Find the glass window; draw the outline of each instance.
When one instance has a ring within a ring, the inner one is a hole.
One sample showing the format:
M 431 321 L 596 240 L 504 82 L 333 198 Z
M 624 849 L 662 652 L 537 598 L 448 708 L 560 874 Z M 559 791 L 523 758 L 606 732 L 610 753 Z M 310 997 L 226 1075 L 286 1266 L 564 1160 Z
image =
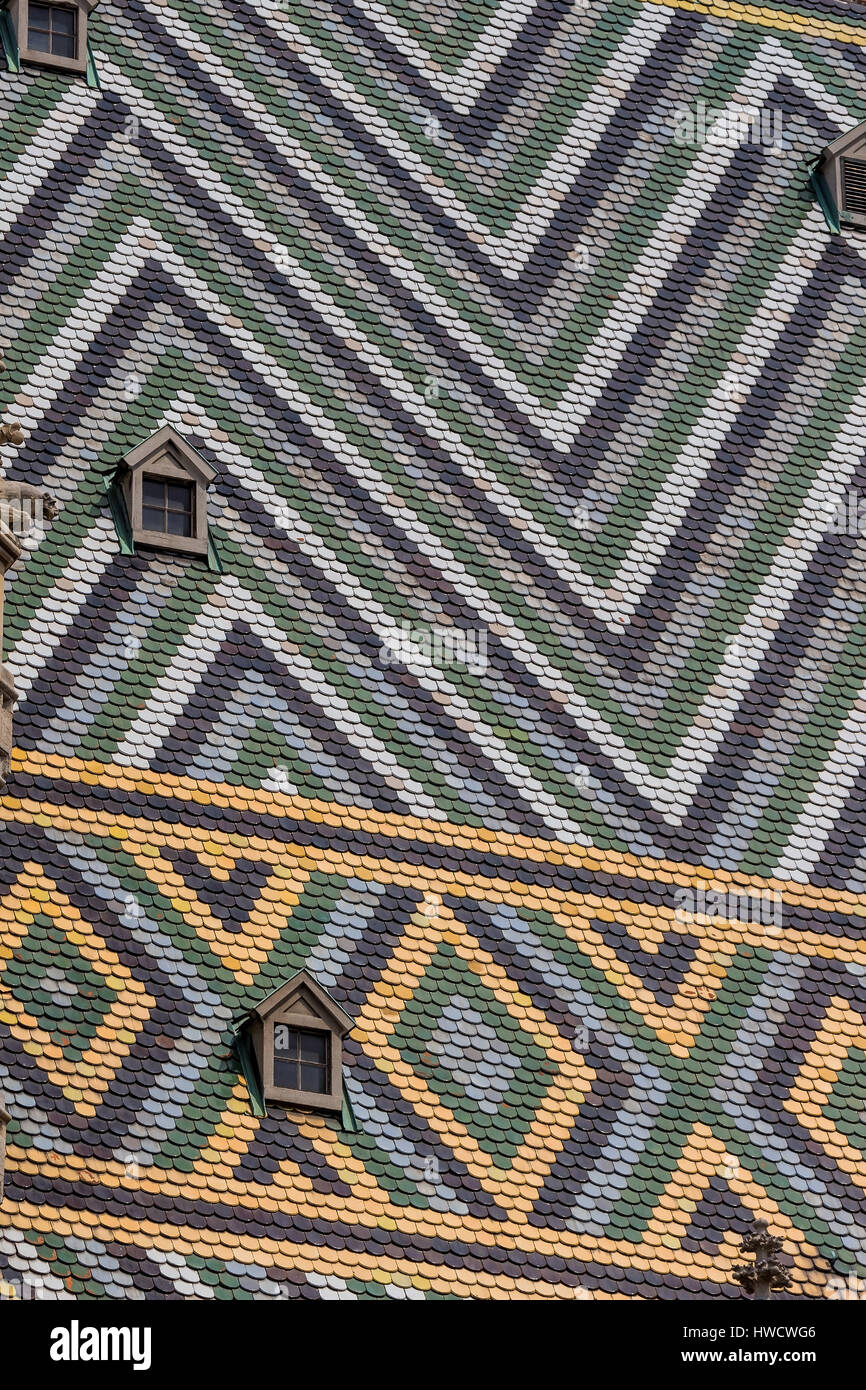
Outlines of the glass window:
M 171 481 L 145 476 L 142 481 L 142 505 L 141 524 L 144 529 L 171 535 L 189 537 L 193 535 L 194 521 L 194 484 Z
M 77 57 L 77 11 L 69 7 L 31 3 L 28 9 L 28 47 L 31 51 L 48 53 L 56 56 L 73 58 Z
M 330 1088 L 330 1038 L 328 1033 L 297 1029 L 279 1023 L 274 1025 L 274 1085 L 280 1088 L 327 1094 Z

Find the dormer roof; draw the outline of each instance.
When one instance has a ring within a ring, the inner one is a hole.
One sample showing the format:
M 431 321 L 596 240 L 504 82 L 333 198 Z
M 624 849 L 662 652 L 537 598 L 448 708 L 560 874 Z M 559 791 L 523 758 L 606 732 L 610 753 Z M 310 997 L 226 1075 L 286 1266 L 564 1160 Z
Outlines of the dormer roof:
M 314 1016 L 320 1017 L 343 1036 L 353 1027 L 354 1021 L 326 991 L 303 969 L 276 989 L 252 1009 L 251 1014 L 263 1021 L 278 1012 L 286 1012 L 292 1009 L 300 1009 Z
M 866 156 L 866 121 L 864 121 L 826 146 L 822 153 L 822 160 L 844 155 L 851 157 L 856 157 L 862 153 Z
M 124 456 L 125 467 L 131 472 L 169 460 L 189 472 L 207 486 L 214 478 L 217 472 L 190 443 L 171 426 L 165 426 Z

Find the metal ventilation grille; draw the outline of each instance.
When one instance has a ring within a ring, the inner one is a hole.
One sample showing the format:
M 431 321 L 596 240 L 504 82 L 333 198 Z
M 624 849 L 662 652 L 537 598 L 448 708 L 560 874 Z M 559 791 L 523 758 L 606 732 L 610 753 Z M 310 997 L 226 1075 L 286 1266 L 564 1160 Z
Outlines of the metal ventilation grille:
M 866 161 L 842 159 L 842 182 L 843 204 L 844 210 L 854 213 L 866 214 Z

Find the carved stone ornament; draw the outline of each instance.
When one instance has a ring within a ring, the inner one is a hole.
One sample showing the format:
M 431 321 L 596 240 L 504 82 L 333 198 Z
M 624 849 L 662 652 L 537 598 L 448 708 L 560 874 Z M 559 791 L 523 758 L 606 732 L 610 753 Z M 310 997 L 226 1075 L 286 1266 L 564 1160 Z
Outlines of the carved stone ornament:
M 740 1248 L 742 1254 L 755 1254 L 755 1263 L 741 1266 L 732 1271 L 746 1293 L 758 1300 L 770 1300 L 773 1291 L 788 1288 L 791 1282 L 790 1276 L 780 1262 L 778 1257 L 783 1245 L 782 1240 L 770 1234 L 766 1220 L 755 1220 L 743 1237 Z
M 55 503 L 38 488 L 24 482 L 0 479 L 0 787 L 9 775 L 13 742 L 12 715 L 17 695 L 11 675 L 3 662 L 2 633 L 4 575 L 22 553 L 20 538 L 33 528 L 53 519 L 56 514 Z M 16 434 L 21 434 L 20 427 L 3 425 L 0 429 L 1 442 L 19 443 Z

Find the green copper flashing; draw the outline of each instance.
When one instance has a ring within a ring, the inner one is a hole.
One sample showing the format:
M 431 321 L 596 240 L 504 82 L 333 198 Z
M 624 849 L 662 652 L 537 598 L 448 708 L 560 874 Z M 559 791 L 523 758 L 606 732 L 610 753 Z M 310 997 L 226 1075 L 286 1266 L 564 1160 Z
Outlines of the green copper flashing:
M 109 483 L 107 487 L 107 496 L 122 554 L 133 555 L 135 551 L 126 503 L 118 480 L 115 476 Z
M 252 1113 L 258 1117 L 265 1117 L 267 1113 L 264 1097 L 251 1038 L 245 1028 L 246 1018 L 240 1022 L 233 1024 L 234 1040 L 234 1049 L 249 1091 Z
M 88 86 L 97 90 L 101 90 L 93 52 L 89 40 L 87 40 L 87 53 L 86 80 Z
M 0 11 L 0 41 L 3 49 L 7 70 L 14 72 L 20 72 L 20 65 L 17 38 L 10 14 L 4 6 Z
M 219 573 L 223 573 L 223 567 L 213 534 L 209 534 L 208 539 L 207 559 L 209 571 Z
M 816 160 L 809 168 L 809 177 L 810 183 L 820 205 L 829 229 L 836 234 L 841 233 L 841 225 L 838 212 L 825 181 L 819 169 L 820 160 Z
M 342 1094 L 341 1129 L 345 1132 L 357 1134 L 361 1131 L 356 1119 L 348 1087 L 344 1077 Z

